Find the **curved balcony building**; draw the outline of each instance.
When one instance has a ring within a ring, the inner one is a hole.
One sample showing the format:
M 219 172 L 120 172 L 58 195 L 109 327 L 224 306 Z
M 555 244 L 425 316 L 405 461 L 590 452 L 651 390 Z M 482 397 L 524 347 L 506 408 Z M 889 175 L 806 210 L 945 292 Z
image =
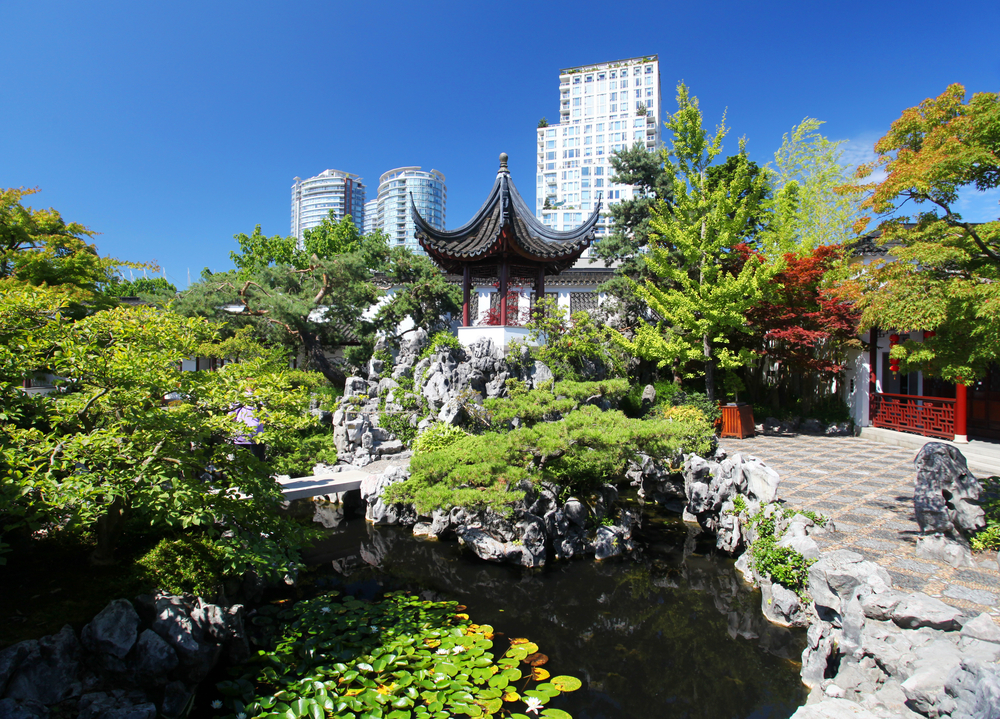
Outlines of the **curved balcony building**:
M 416 227 L 410 209 L 410 198 L 425 223 L 438 230 L 444 230 L 447 193 L 445 176 L 438 170 L 422 171 L 420 167 L 399 167 L 382 174 L 379 181 L 377 220 L 373 223 L 374 227 L 381 229 L 388 235 L 393 246 L 406 246 L 416 253 L 426 254 L 416 238 Z
M 335 219 L 340 220 L 346 215 L 351 215 L 356 226 L 360 229 L 365 225 L 365 187 L 358 175 L 332 169 L 328 169 L 318 175 L 305 180 L 295 177 L 292 189 L 291 214 L 291 234 L 301 240 L 306 229 L 320 225 L 332 209 Z

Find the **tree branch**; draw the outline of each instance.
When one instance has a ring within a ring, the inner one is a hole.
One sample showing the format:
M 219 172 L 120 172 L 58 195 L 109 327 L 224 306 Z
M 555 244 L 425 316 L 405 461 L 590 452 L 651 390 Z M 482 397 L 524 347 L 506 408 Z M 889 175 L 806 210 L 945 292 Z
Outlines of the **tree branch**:
M 960 227 L 964 229 L 985 255 L 995 262 L 1000 262 L 1000 256 L 991 250 L 979 236 L 970 223 L 963 221 L 956 221 L 952 219 L 954 216 L 948 205 L 929 196 L 929 200 L 943 209 L 946 213 L 945 221 L 950 225 L 954 227 Z

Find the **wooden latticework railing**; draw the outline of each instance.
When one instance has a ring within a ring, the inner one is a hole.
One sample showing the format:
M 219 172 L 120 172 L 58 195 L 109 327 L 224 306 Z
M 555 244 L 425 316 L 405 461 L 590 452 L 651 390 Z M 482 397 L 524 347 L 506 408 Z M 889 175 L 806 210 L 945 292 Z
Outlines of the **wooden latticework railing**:
M 872 407 L 872 426 L 946 439 L 954 439 L 956 399 L 922 396 L 876 393 L 873 398 Z

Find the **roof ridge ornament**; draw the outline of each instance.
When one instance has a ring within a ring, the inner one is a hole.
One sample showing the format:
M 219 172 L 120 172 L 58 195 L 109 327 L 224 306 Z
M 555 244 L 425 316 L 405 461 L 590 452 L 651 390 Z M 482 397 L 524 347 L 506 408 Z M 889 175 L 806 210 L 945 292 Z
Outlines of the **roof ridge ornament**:
M 509 173 L 508 166 L 508 157 L 507 153 L 501 153 L 499 156 L 500 163 L 500 167 L 499 172 L 504 173 Z

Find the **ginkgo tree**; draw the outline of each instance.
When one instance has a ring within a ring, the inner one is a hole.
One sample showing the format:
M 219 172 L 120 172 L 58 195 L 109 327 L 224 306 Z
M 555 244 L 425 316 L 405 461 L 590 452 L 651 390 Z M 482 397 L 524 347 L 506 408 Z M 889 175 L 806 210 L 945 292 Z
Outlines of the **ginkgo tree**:
M 708 182 L 708 171 L 723 148 L 722 141 L 728 131 L 723 121 L 712 136 L 705 128 L 699 104 L 682 82 L 677 89 L 678 109 L 665 124 L 672 134 L 672 145 L 665 153 L 665 167 L 671 181 L 673 204 L 659 203 L 650 222 L 650 250 L 645 258 L 652 277 L 635 288 L 650 307 L 652 320 L 637 327 L 631 339 L 621 336 L 616 341 L 638 356 L 656 361 L 660 367 L 674 367 L 675 378 L 693 364 L 704 366 L 706 393 L 712 401 L 716 396 L 716 370 L 734 369 L 749 359 L 749 353 L 731 348 L 731 336 L 747 331 L 745 314 L 762 297 L 762 288 L 774 270 L 764 266 L 759 256 L 739 252 L 766 188 L 763 173 L 753 177 L 742 139 L 732 170 L 713 183 Z
M 877 241 L 891 256 L 868 265 L 844 280 L 843 290 L 852 294 L 861 312 L 861 327 L 891 328 L 900 332 L 933 331 L 936 335 L 922 342 L 906 341 L 891 350 L 905 371 L 923 369 L 951 381 L 968 381 L 982 376 L 989 364 L 1000 359 L 1000 221 L 972 222 L 962 217 L 960 191 L 988 191 L 1000 186 L 1000 93 L 978 92 L 966 101 L 965 87 L 954 83 L 938 96 L 905 110 L 875 146 L 876 160 L 858 168 L 858 178 L 870 178 L 877 170 L 884 173 L 883 180 L 844 188 L 845 192 L 863 194 L 862 207 L 870 212 L 854 226 L 859 234 L 865 231 L 874 215 L 880 217 Z M 923 211 L 910 218 L 902 212 L 909 203 Z

